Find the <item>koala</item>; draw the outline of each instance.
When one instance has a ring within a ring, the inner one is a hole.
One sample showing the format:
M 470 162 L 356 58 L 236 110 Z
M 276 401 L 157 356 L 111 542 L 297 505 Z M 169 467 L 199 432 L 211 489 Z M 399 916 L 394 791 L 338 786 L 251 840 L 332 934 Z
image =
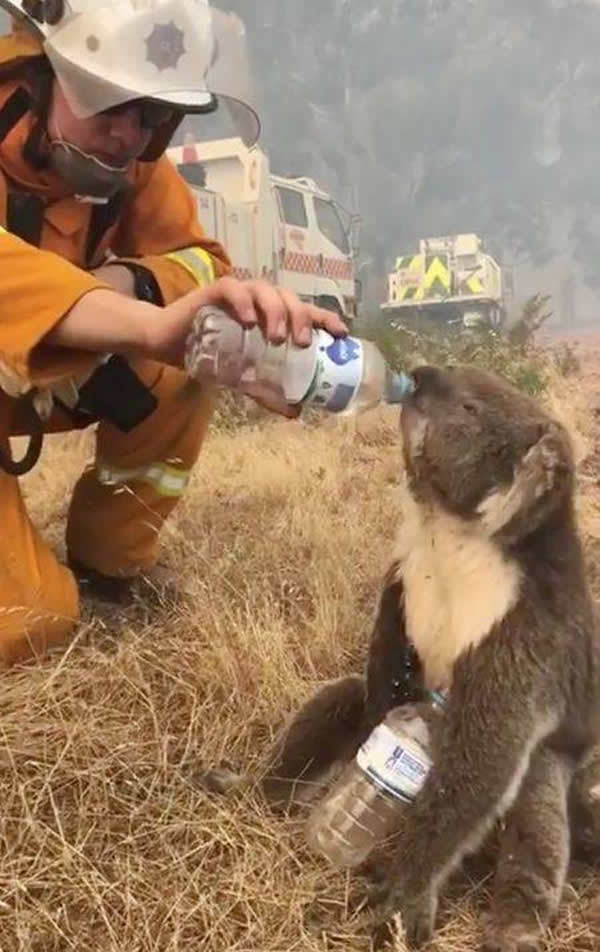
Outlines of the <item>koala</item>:
M 574 513 L 575 466 L 568 432 L 535 401 L 499 377 L 471 366 L 423 367 L 414 370 L 415 390 L 401 408 L 401 426 L 404 462 L 401 526 L 378 602 L 364 676 L 349 676 L 326 685 L 300 709 L 269 756 L 259 787 L 273 806 L 290 806 L 301 787 L 316 785 L 337 765 L 353 757 L 362 741 L 392 707 L 422 700 L 426 689 L 448 691 L 447 707 L 432 736 L 433 765 L 414 803 L 403 815 L 397 832 L 385 845 L 385 879 L 374 918 L 374 945 L 379 948 L 392 938 L 399 918 L 408 944 L 415 947 L 429 940 L 434 932 L 438 898 L 448 878 L 466 855 L 477 851 L 492 830 L 500 830 L 492 905 L 483 943 L 486 952 L 532 952 L 559 906 L 571 851 L 570 793 L 575 770 L 587 760 L 596 771 L 598 760 L 589 754 L 600 741 L 600 636 Z

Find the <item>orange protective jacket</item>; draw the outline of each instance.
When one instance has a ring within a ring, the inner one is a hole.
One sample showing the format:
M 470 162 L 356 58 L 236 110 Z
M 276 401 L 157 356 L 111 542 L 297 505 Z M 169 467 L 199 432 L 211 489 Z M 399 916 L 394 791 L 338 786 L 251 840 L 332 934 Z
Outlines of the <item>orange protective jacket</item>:
M 23 148 L 35 120 L 27 111 L 0 144 L 0 439 L 10 431 L 11 402 L 8 395 L 17 396 L 34 386 L 45 388 L 67 378 L 90 372 L 96 359 L 83 352 L 40 346 L 41 339 L 89 289 L 106 286 L 88 271 L 104 262 L 109 251 L 119 259 L 136 261 L 152 272 L 162 293 L 165 305 L 202 283 L 185 263 L 167 255 L 182 249 L 196 249 L 209 254 L 214 277 L 230 272 L 230 261 L 221 245 L 206 238 L 196 215 L 192 193 L 165 155 L 153 162 L 136 162 L 131 172 L 132 189 L 112 226 L 103 234 L 91 262 L 85 260 L 86 242 L 94 205 L 76 200 L 63 180 L 51 171 L 34 169 L 23 157 Z M 44 204 L 42 234 L 37 247 L 6 231 L 7 192 L 15 189 L 42 197 Z M 11 35 L 0 37 L 0 68 L 42 53 L 37 41 L 17 28 Z M 21 78 L 0 80 L 0 111 L 22 82 Z

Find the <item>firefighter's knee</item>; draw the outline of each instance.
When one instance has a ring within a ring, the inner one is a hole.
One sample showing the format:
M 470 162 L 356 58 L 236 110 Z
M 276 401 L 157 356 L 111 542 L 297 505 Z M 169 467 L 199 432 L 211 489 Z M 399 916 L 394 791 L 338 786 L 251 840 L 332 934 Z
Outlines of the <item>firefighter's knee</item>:
M 69 639 L 79 614 L 79 600 L 76 582 L 71 572 L 59 563 L 54 553 L 39 534 L 29 518 L 17 479 L 0 470 L 0 610 L 0 667 L 43 656 L 50 647 L 64 643 Z
M 43 657 L 49 649 L 67 643 L 72 635 L 79 616 L 79 601 L 76 583 L 71 572 L 49 558 L 40 572 L 32 571 L 33 566 L 21 565 L 23 584 L 14 578 L 3 579 L 0 585 L 0 667 Z
M 109 576 L 136 574 L 150 569 L 158 559 L 159 532 L 166 518 L 170 515 L 185 491 L 208 428 L 216 397 L 216 391 L 187 378 L 174 368 L 161 367 L 157 378 L 152 381 L 152 389 L 158 399 L 158 406 L 152 415 L 125 434 L 104 421 L 98 428 L 95 466 L 87 469 L 77 483 L 69 511 L 66 539 L 69 553 L 88 568 Z

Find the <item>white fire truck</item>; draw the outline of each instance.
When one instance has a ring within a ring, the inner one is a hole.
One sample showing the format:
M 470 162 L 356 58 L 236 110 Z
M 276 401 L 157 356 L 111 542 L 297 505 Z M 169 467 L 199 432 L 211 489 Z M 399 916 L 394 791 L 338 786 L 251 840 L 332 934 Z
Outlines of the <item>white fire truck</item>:
M 181 142 L 170 147 L 166 154 L 195 192 L 199 217 L 208 235 L 220 241 L 228 252 L 236 276 L 243 278 L 263 278 L 295 292 L 300 298 L 337 312 L 350 321 L 358 314 L 359 284 L 355 275 L 355 254 L 356 220 L 309 178 L 285 178 L 271 174 L 267 156 L 257 145 L 248 149 L 238 137 L 199 141 L 188 131 Z

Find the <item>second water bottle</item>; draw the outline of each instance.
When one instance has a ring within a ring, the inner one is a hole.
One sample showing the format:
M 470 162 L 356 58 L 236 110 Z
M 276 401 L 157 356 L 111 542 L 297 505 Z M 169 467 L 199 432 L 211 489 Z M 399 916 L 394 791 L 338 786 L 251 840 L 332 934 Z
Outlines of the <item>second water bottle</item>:
M 431 766 L 430 750 L 430 733 L 445 707 L 445 695 L 441 692 L 431 692 L 425 701 L 396 707 L 389 712 L 383 722 L 376 726 L 332 788 L 314 808 L 308 818 L 306 834 L 308 844 L 338 868 L 353 868 L 365 861 L 374 847 L 395 831 L 402 815 L 414 800 L 425 780 Z

